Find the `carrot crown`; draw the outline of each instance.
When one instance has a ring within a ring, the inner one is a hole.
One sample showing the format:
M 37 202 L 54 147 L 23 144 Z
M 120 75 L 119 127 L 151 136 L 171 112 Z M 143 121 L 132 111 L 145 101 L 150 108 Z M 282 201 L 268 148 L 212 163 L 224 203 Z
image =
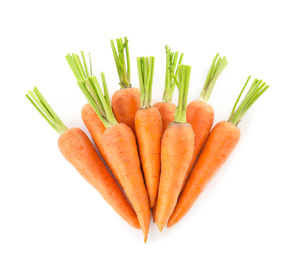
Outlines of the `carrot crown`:
M 161 101 L 169 103 L 172 101 L 173 91 L 174 93 L 175 84 L 174 75 L 178 76 L 177 75 L 177 62 L 179 66 L 182 62 L 184 54 L 182 53 L 180 54 L 179 63 L 178 60 L 179 52 L 171 52 L 171 49 L 167 45 L 165 46 L 166 52 L 166 66 L 165 83 L 165 87 L 163 95 L 163 100 Z
M 112 110 L 108 90 L 104 73 L 101 73 L 101 75 L 104 92 L 103 93 L 98 81 L 96 77 L 92 75 L 92 68 L 90 54 L 89 55 L 90 73 L 89 71 L 87 63 L 84 53 L 85 52 L 81 52 L 83 63 L 81 61 L 79 56 L 75 54 L 70 55 L 69 53 L 66 58 L 77 80 L 77 83 L 87 100 L 94 110 L 106 128 L 110 127 L 118 123 L 116 120 Z
M 234 124 L 234 125 L 238 125 L 238 124 L 243 116 L 247 111 L 256 101 L 269 87 L 266 83 L 261 80 L 255 79 L 253 82 L 246 95 L 243 99 L 239 106 L 237 108 L 237 105 L 251 77 L 252 76 L 249 76 L 237 99 L 234 105 L 228 121 Z
M 191 71 L 191 67 L 187 65 L 180 65 L 178 66 L 177 75 L 179 77 L 174 76 L 175 81 L 177 86 L 179 90 L 179 95 L 178 106 L 175 113 L 174 122 L 179 123 L 186 123 L 186 110 L 188 93 L 190 78 Z
M 53 129 L 61 135 L 66 131 L 69 130 L 57 115 L 46 100 L 37 87 L 34 87 L 33 92 L 31 91 L 27 91 L 29 92 L 25 95 L 31 103 L 42 116 L 48 123 Z
M 114 58 L 119 78 L 120 84 L 121 89 L 130 88 L 131 88 L 130 73 L 130 61 L 129 54 L 128 41 L 127 37 L 124 37 L 124 43 L 122 39 L 123 38 L 116 39 L 117 45 L 117 51 L 113 40 L 110 41 Z M 125 48 L 125 53 L 124 51 Z
M 150 107 L 151 105 L 152 89 L 153 77 L 154 73 L 155 57 L 151 56 L 149 57 L 141 57 L 137 58 L 138 72 L 139 78 L 141 106 L 141 109 L 145 109 Z
M 204 102 L 208 102 L 214 86 L 217 80 L 221 73 L 227 65 L 228 63 L 226 59 L 226 57 L 221 58 L 220 56 L 219 58 L 219 53 L 217 53 L 212 62 L 206 79 L 202 92 L 201 92 L 199 100 Z

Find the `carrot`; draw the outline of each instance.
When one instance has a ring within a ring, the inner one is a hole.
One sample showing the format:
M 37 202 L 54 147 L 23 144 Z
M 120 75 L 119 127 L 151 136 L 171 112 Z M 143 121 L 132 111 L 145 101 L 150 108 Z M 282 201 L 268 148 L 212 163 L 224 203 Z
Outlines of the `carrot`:
M 155 220 L 160 232 L 166 224 L 174 209 L 180 192 L 183 180 L 193 154 L 194 144 L 194 134 L 191 125 L 186 122 L 186 107 L 191 67 L 186 65 L 178 65 L 178 77 L 177 84 L 179 88 L 179 100 L 174 120 L 167 128 L 162 138 L 161 157 L 161 172 L 158 196 Z
M 166 44 L 165 48 L 166 52 L 166 67 L 165 80 L 165 84 L 162 102 L 158 102 L 152 105 L 158 109 L 162 118 L 162 122 L 163 128 L 162 133 L 163 135 L 170 123 L 174 121 L 174 118 L 176 109 L 176 105 L 172 103 L 172 98 L 175 86 L 174 77 L 174 72 L 177 77 L 177 62 L 179 66 L 182 62 L 184 56 L 184 52 L 180 54 L 179 63 L 178 60 L 179 52 L 171 52 L 171 49 Z M 157 203 L 155 203 L 152 209 L 153 222 L 155 222 L 155 218 Z
M 210 134 L 194 168 L 192 171 L 184 189 L 180 197 L 173 213 L 168 222 L 167 226 L 170 227 L 177 223 L 189 210 L 206 185 L 212 178 L 218 170 L 224 163 L 236 146 L 240 138 L 240 130 L 237 126 L 242 117 L 258 98 L 270 87 L 260 80 L 255 79 L 246 95 L 240 105 L 236 108 L 240 98 L 250 78 L 250 76 L 245 84 L 236 101 L 228 121 L 222 121 L 215 125 Z
M 209 134 L 213 124 L 214 118 L 214 111 L 212 106 L 207 103 L 208 101 L 214 86 L 219 76 L 224 69 L 228 63 L 225 57 L 221 58 L 218 53 L 213 59 L 212 63 L 209 70 L 204 86 L 199 99 L 192 102 L 187 106 L 186 114 L 187 116 L 187 122 L 191 124 L 195 135 L 195 143 L 193 156 L 185 176 L 181 190 L 183 189 L 190 173 L 194 165 L 205 142 Z
M 103 72 L 101 75 L 102 79 L 104 92 L 102 92 L 100 85 L 96 77 L 90 75 L 86 60 L 83 52 L 82 51 L 83 66 L 78 55 L 73 54 L 72 56 L 68 55 L 67 59 L 78 81 L 77 83 L 86 98 L 106 128 L 102 135 L 102 144 L 108 160 L 112 167 L 113 171 L 119 180 L 123 188 L 125 193 L 133 207 L 135 211 L 144 235 L 144 239 L 146 243 L 148 235 L 151 214 L 149 206 L 149 202 L 140 166 L 140 162 L 138 152 L 135 136 L 130 128 L 126 125 L 122 123 L 118 123 L 114 115 L 110 102 L 108 90 Z
M 26 95 L 28 99 L 37 110 L 52 127 L 56 131 L 61 135 L 58 141 L 59 150 L 68 162 L 73 165 L 83 178 L 98 191 L 106 202 L 128 223 L 135 228 L 140 228 L 139 222 L 135 213 L 129 204 L 124 195 L 111 176 L 103 163 L 98 156 L 90 141 L 84 132 L 78 128 L 74 128 L 68 129 L 54 111 L 45 99 L 36 86 L 33 91 L 29 91 Z
M 161 116 L 157 108 L 151 106 L 151 97 L 155 58 L 151 56 L 152 57 L 143 57 L 137 58 L 138 69 L 141 100 L 141 107 L 136 114 L 135 121 L 135 127 L 138 146 L 145 182 L 150 204 L 150 207 L 153 207 L 156 199 L 158 189 L 160 173 L 160 158 L 161 148 L 162 126 L 162 121 Z
M 113 111 L 117 121 L 120 123 L 123 123 L 129 126 L 135 134 L 135 113 L 139 110 L 140 106 L 140 91 L 136 88 L 132 88 L 130 77 L 130 63 L 128 43 L 128 39 L 124 36 L 124 44 L 122 39 L 117 39 L 117 44 L 118 54 L 113 41 L 113 40 L 110 41 L 112 49 L 113 54 L 115 61 L 120 82 L 120 89 L 115 92 L 112 97 L 112 105 Z M 123 53 L 125 48 L 125 54 Z
M 171 52 L 171 49 L 167 45 L 165 46 L 166 52 L 166 67 L 165 84 L 162 102 L 158 102 L 152 105 L 158 109 L 162 118 L 163 129 L 162 133 L 164 133 L 170 123 L 174 121 L 174 118 L 176 109 L 176 105 L 172 103 L 172 98 L 175 86 L 175 83 L 173 77 L 175 72 L 176 76 L 177 74 L 177 62 L 179 66 L 182 62 L 184 54 L 182 52 L 179 59 L 179 63 L 178 60 L 179 52 Z

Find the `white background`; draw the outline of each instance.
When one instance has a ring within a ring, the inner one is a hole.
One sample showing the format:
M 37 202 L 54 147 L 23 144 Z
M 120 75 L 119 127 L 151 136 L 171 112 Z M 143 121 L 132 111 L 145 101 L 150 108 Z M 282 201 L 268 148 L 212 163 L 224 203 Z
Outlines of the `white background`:
M 1 103 L 0 226 L 0 259 L 31 259 L 172 259 L 298 259 L 298 234 L 297 107 L 297 46 L 297 28 L 298 20 L 294 1 L 206 1 L 202 3 L 197 1 L 36 1 L 2 1 L 0 6 L 1 38 Z M 151 225 L 148 242 L 144 245 L 141 231 L 132 228 L 122 220 L 64 159 L 57 148 L 58 136 L 26 100 L 24 94 L 35 86 L 39 88 L 68 127 L 80 127 L 86 131 L 80 116 L 80 109 L 86 102 L 64 57 L 68 53 L 84 51 L 92 53 L 95 75 L 104 70 L 111 95 L 118 87 L 118 80 L 109 41 L 108 40 L 128 36 L 131 57 L 133 86 L 138 87 L 136 56 L 154 55 L 156 59 L 153 93 L 153 103 L 161 99 L 164 83 L 165 61 L 164 45 L 168 44 L 174 51 L 185 52 L 184 63 L 192 66 L 189 101 L 197 99 L 204 83 L 212 58 L 217 52 L 226 56 L 229 64 L 215 86 L 210 102 L 216 113 L 215 122 L 227 119 L 234 102 L 248 75 L 265 80 L 271 86 L 245 116 L 239 125 L 242 135 L 239 144 L 226 163 L 201 195 L 194 206 L 179 224 L 160 233 L 155 225 Z

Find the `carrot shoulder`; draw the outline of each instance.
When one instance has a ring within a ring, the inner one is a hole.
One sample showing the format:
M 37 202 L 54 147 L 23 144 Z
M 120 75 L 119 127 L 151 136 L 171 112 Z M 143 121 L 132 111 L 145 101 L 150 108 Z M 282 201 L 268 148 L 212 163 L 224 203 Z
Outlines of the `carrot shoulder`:
M 117 51 L 113 40 L 110 41 L 115 62 L 119 78 L 120 84 L 120 89 L 115 92 L 112 97 L 112 106 L 115 117 L 117 122 L 127 124 L 135 134 L 135 113 L 139 110 L 140 106 L 140 92 L 138 88 L 132 88 L 130 77 L 130 61 L 128 44 L 128 40 L 125 36 L 124 41 L 121 38 L 117 40 Z
M 203 190 L 206 185 L 212 178 L 229 156 L 236 146 L 240 138 L 240 131 L 237 125 L 240 121 L 242 117 L 250 107 L 266 90 L 270 86 L 268 86 L 260 80 L 255 79 L 247 94 L 237 109 L 236 107 L 241 96 L 250 78 L 249 77 L 240 93 L 232 110 L 231 115 L 228 121 L 223 121 L 216 124 L 210 134 L 194 168 L 191 173 L 189 178 L 181 194 L 175 209 L 168 223 L 168 227 L 170 227 L 177 223 L 189 210 L 196 200 L 199 195 Z
M 63 123 L 50 106 L 37 88 L 34 88 L 33 92 L 29 91 L 27 97 L 37 110 L 46 120 L 60 135 L 58 142 L 59 149 L 67 161 L 74 166 L 84 179 L 100 193 L 104 199 L 127 223 L 136 228 L 140 228 L 136 215 L 118 186 L 111 176 L 103 163 L 98 156 L 90 141 L 84 132 L 78 128 L 74 128 L 68 129 Z
M 76 55 L 68 56 L 69 62 L 78 80 L 77 84 L 80 88 L 88 101 L 99 118 L 106 128 L 102 136 L 102 144 L 108 160 L 111 165 L 123 188 L 126 195 L 135 211 L 144 235 L 144 240 L 147 241 L 151 214 L 149 206 L 149 202 L 142 174 L 140 164 L 135 136 L 130 128 L 126 125 L 122 123 L 118 123 L 114 116 L 110 101 L 108 90 L 104 74 L 101 72 L 103 87 L 103 92 L 96 76 L 91 76 L 88 72 L 88 68 L 81 66 L 80 58 Z M 84 55 L 82 55 L 83 63 L 86 64 Z M 78 75 L 78 71 L 82 71 L 82 75 Z
M 212 92 L 214 86 L 219 76 L 224 69 L 228 65 L 227 61 L 225 57 L 221 58 L 218 53 L 213 59 L 212 63 L 209 70 L 204 86 L 199 99 L 192 102 L 187 106 L 186 115 L 187 113 L 187 121 L 191 124 L 194 131 L 195 139 L 195 144 L 194 149 L 193 156 L 187 171 L 185 177 L 182 187 L 182 190 L 194 165 L 205 142 L 208 136 L 213 124 L 214 118 L 214 111 L 212 106 L 207 103 Z
M 161 174 L 159 187 L 155 221 L 160 231 L 162 231 L 174 209 L 179 195 L 184 177 L 192 156 L 194 147 L 194 134 L 191 125 L 186 122 L 186 112 L 187 96 L 189 84 L 190 73 L 191 67 L 184 65 L 178 66 L 179 104 L 175 116 L 174 122 L 169 125 L 164 134 L 162 139 L 161 156 Z

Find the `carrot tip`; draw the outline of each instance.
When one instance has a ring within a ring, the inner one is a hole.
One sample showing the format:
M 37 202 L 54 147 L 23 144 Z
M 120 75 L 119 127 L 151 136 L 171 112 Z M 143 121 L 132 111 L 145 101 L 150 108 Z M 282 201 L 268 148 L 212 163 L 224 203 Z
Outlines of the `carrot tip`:
M 147 241 L 147 238 L 149 237 L 144 237 L 144 243 L 148 242 Z
M 163 228 L 164 227 L 160 226 L 157 224 L 159 231 L 162 232 Z
M 167 228 L 169 228 L 173 226 L 175 224 L 173 223 L 168 222 L 167 224 Z

